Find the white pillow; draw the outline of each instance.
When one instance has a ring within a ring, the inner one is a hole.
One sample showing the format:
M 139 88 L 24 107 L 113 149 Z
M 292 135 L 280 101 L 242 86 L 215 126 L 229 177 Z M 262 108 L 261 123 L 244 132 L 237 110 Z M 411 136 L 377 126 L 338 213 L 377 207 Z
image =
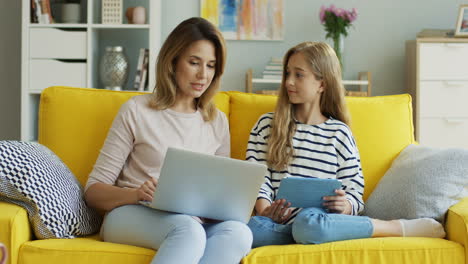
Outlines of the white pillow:
M 468 179 L 468 150 L 453 148 L 433 148 L 416 145 L 408 145 L 393 162 L 390 168 L 380 181 L 366 202 L 364 214 L 370 217 L 384 220 L 399 219 L 412 219 L 424 217 L 429 217 L 443 223 L 448 208 L 467 195 Z
M 51 150 L 41 144 L 15 141 L 0 141 L 0 200 L 16 204 L 26 209 L 35 235 L 38 239 L 53 238 L 72 238 L 78 236 L 88 235 L 98 231 L 101 223 L 101 218 L 96 211 L 86 206 L 83 196 L 83 190 L 75 177 L 67 167 Z

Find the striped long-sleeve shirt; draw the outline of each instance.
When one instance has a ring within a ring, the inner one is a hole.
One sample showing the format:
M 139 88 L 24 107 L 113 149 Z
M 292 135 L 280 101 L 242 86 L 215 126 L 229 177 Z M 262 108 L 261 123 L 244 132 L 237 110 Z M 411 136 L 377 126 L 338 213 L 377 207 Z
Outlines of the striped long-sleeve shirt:
M 357 215 L 363 210 L 364 206 L 363 200 L 364 180 L 361 167 L 359 153 L 356 144 L 349 127 L 341 121 L 331 118 L 321 124 L 315 125 L 302 124 L 296 121 L 296 131 L 293 137 L 294 158 L 284 170 L 278 171 L 269 168 L 265 177 L 265 181 L 262 185 L 257 199 L 265 199 L 271 202 L 275 200 L 280 185 L 281 179 L 288 177 L 325 178 L 342 180 L 342 189 L 346 192 L 346 196 L 352 206 L 352 214 Z M 268 113 L 261 116 L 251 131 L 247 149 L 246 160 L 266 164 L 266 160 L 267 140 L 270 134 L 271 124 L 274 113 Z M 290 224 L 294 221 L 295 216 L 299 213 L 300 208 L 292 208 L 293 212 L 291 218 L 285 223 Z

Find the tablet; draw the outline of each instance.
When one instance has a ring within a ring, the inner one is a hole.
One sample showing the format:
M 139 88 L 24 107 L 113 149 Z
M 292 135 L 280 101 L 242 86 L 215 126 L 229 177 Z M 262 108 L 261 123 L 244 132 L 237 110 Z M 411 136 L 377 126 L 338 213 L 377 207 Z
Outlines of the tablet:
M 322 204 L 324 203 L 323 198 L 325 196 L 331 196 L 335 195 L 335 189 L 341 189 L 341 181 L 334 179 L 305 178 L 292 177 L 282 178 L 276 200 L 283 199 L 291 203 L 291 207 L 306 208 L 311 207 L 324 208 Z

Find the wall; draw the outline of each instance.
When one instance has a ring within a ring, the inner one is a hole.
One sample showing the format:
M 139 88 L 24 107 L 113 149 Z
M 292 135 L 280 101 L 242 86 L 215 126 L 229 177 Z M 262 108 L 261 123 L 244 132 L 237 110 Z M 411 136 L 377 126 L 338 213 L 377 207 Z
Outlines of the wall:
M 405 81 L 405 41 L 414 39 L 419 31 L 426 28 L 454 29 L 457 17 L 459 5 L 463 4 L 463 0 L 396 0 L 392 1 L 374 0 L 343 0 L 329 1 L 319 0 L 315 1 L 307 0 L 284 0 L 285 10 L 285 41 L 228 41 L 228 59 L 222 87 L 223 90 L 238 90 L 243 91 L 245 87 L 245 71 L 249 68 L 253 68 L 255 76 L 260 77 L 264 67 L 271 57 L 282 57 L 288 48 L 300 42 L 309 40 L 320 41 L 325 41 L 325 33 L 318 19 L 319 10 L 322 5 L 328 6 L 333 3 L 338 7 L 349 9 L 355 7 L 358 11 L 358 18 L 345 41 L 344 74 L 345 79 L 356 79 L 358 71 L 370 71 L 373 76 L 373 95 L 382 95 L 397 94 L 406 92 Z M 184 19 L 199 15 L 199 0 L 172 0 L 163 2 L 162 37 L 163 41 L 173 28 Z
M 20 64 L 21 52 L 21 1 L 1 0 L 0 3 L 0 140 L 11 139 L 20 139 L 20 89 L 21 81 L 20 76 L 21 68 Z

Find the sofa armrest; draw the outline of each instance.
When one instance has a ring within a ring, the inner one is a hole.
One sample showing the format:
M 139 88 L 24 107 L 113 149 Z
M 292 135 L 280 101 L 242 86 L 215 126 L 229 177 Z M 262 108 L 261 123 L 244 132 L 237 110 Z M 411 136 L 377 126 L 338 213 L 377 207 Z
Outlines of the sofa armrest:
M 0 202 L 0 242 L 4 244 L 7 248 L 9 257 L 6 263 L 9 264 L 17 264 L 18 260 L 19 249 L 24 242 L 31 240 L 32 236 L 32 233 L 27 214 L 26 210 L 19 206 L 9 203 L 4 202 Z
M 458 243 L 464 246 L 465 250 L 465 260 L 467 264 L 468 264 L 468 203 L 468 196 L 456 204 L 449 208 L 445 225 L 445 227 L 447 234 L 447 239 Z

